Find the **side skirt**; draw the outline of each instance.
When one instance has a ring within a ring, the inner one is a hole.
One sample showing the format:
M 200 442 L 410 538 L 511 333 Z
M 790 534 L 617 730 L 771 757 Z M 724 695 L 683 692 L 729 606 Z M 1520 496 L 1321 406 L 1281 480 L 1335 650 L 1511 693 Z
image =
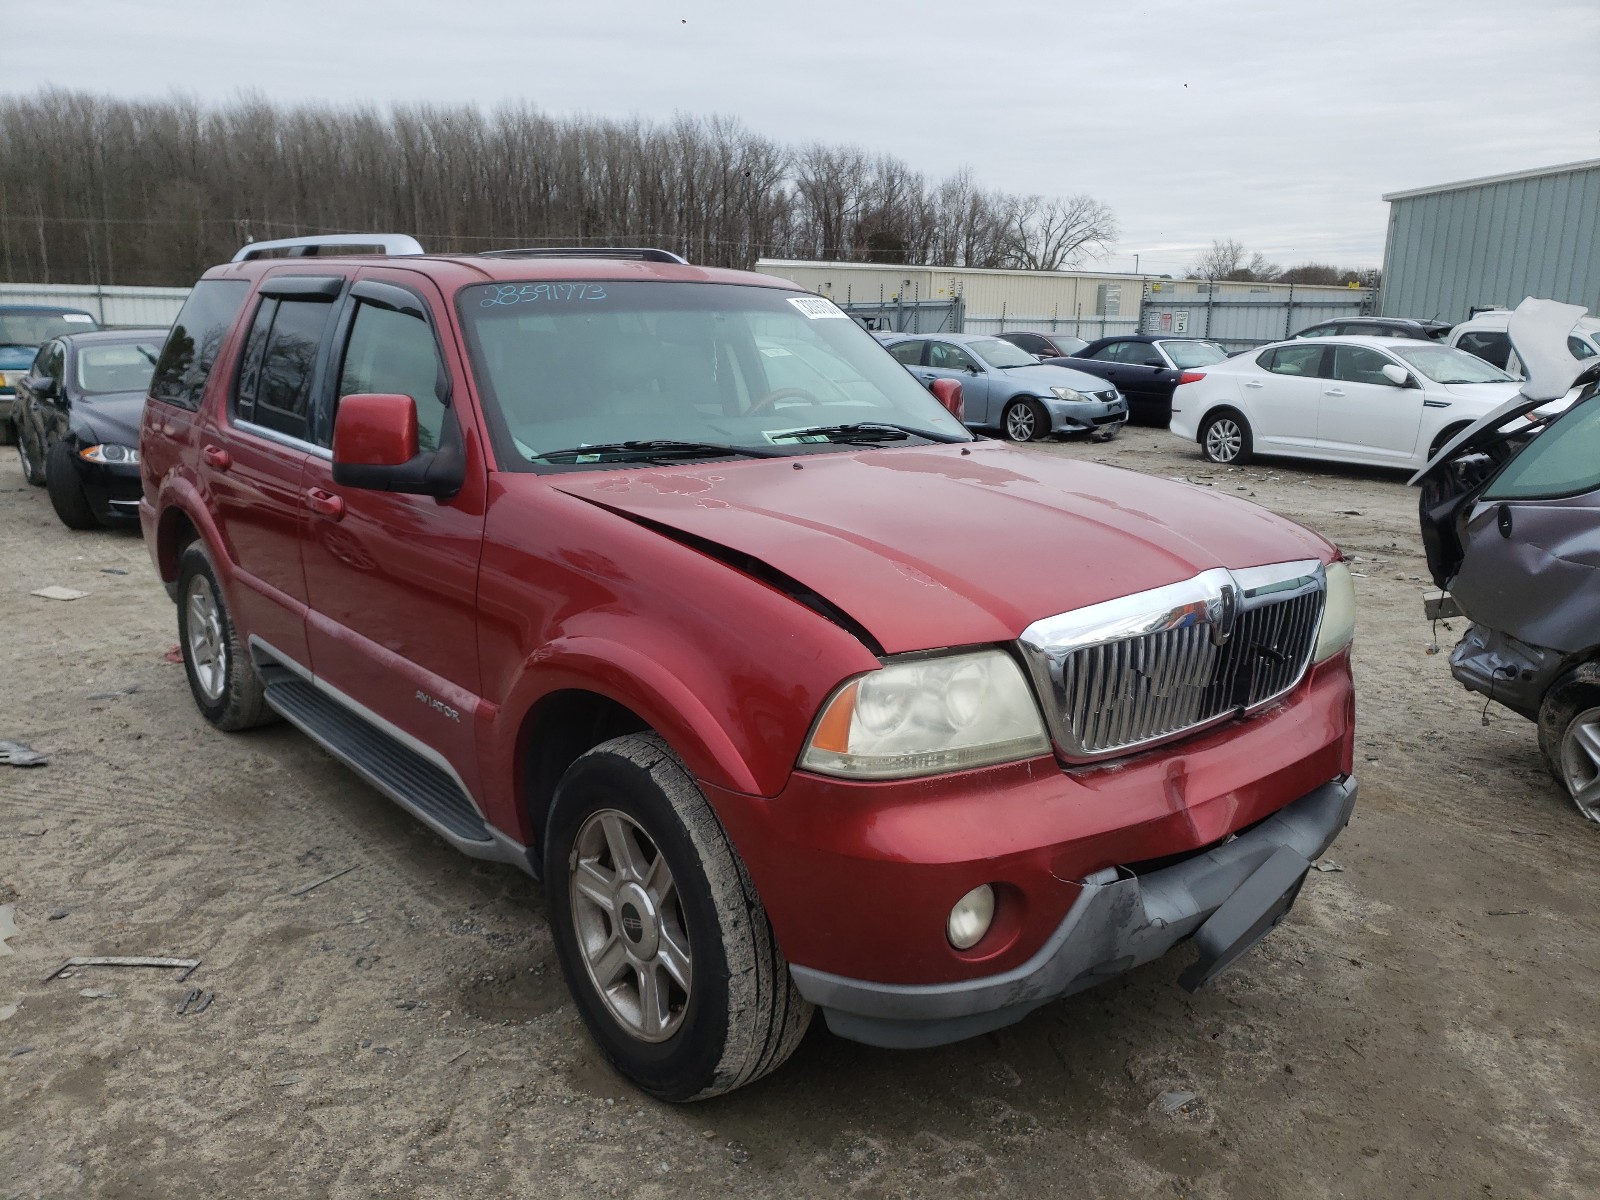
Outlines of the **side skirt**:
M 308 672 L 254 636 L 249 640 L 252 657 L 265 686 L 265 700 L 273 709 L 372 786 L 413 815 L 457 849 L 470 857 L 509 863 L 538 878 L 538 865 L 531 850 L 488 823 L 447 760 Z

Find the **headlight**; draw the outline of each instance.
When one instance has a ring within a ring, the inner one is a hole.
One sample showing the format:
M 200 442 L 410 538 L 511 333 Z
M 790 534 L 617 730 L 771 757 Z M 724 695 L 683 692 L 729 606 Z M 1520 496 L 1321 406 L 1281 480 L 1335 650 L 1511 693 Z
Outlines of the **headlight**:
M 1031 689 L 1014 661 L 999 650 L 984 651 L 893 663 L 844 683 L 823 707 L 800 759 L 800 767 L 825 774 L 864 779 L 904 778 L 960 770 L 1048 753 L 1049 743 Z
M 1083 401 L 1089 398 L 1082 393 L 1073 389 L 1062 387 L 1053 387 L 1049 390 L 1059 399 L 1066 401 Z
M 87 461 L 106 464 L 138 464 L 140 455 L 136 448 L 114 443 L 106 443 L 83 447 L 78 452 L 79 457 Z
M 1323 616 L 1313 657 L 1315 663 L 1326 660 L 1349 644 L 1353 639 L 1356 606 L 1353 582 L 1348 565 L 1340 560 L 1326 567 L 1326 596 Z

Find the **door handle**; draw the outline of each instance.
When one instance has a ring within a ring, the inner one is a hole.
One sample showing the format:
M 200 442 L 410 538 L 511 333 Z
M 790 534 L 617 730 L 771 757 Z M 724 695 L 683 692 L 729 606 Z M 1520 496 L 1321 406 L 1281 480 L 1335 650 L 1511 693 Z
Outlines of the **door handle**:
M 1323 394 L 1329 396 L 1343 397 L 1347 394 L 1341 389 L 1325 389 Z
M 231 456 L 228 451 L 219 446 L 207 444 L 203 449 L 202 454 L 207 464 L 219 471 L 226 471 L 231 467 L 232 461 Z
M 1247 387 L 1259 389 L 1265 386 L 1263 382 L 1254 380 L 1251 380 L 1246 382 L 1245 386 Z
M 340 520 L 345 513 L 345 504 L 341 496 L 313 486 L 305 492 L 307 506 L 314 512 L 335 521 Z

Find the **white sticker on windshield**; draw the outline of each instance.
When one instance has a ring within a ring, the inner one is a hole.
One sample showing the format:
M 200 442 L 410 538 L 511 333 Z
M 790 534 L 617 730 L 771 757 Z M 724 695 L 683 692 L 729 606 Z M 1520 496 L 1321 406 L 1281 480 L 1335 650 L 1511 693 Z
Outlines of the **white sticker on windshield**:
M 93 323 L 93 319 L 89 314 L 73 313 L 61 314 L 63 321 L 71 323 Z
M 759 352 L 763 355 L 769 357 L 779 357 L 792 356 L 791 352 L 786 349 L 779 347 L 761 347 Z
M 791 297 L 788 302 L 811 320 L 833 318 L 848 319 L 846 314 L 830 301 L 821 296 Z

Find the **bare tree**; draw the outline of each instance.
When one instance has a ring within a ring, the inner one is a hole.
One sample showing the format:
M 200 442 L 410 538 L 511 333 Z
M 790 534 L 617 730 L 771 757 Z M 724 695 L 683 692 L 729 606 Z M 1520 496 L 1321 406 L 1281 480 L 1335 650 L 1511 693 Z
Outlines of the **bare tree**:
M 981 266 L 1067 267 L 1104 248 L 1116 228 L 1107 209 L 1086 196 L 1052 200 L 983 190 L 966 171 L 931 182 L 898 159 L 853 147 L 815 144 L 793 150 L 723 117 L 679 116 L 667 123 L 550 117 L 524 104 L 496 108 L 419 104 L 390 107 L 280 106 L 250 94 L 216 109 L 185 99 L 121 101 L 49 89 L 0 101 L 0 263 L 7 279 L 185 285 L 247 240 L 357 230 L 405 229 L 440 253 L 529 244 L 657 244 L 709 265 L 748 267 L 764 256 Z
M 1086 193 L 1052 199 L 1037 195 L 1017 198 L 1007 211 L 1008 255 L 1011 265 L 1031 270 L 1063 270 L 1079 265 L 1087 259 L 1102 256 L 1116 236 L 1117 223 L 1110 209 Z
M 1213 281 L 1265 282 L 1276 280 L 1280 273 L 1280 268 L 1266 259 L 1260 252 L 1253 252 L 1247 257 L 1245 247 L 1235 239 L 1214 240 L 1210 249 L 1198 257 L 1191 271 L 1195 278 Z

